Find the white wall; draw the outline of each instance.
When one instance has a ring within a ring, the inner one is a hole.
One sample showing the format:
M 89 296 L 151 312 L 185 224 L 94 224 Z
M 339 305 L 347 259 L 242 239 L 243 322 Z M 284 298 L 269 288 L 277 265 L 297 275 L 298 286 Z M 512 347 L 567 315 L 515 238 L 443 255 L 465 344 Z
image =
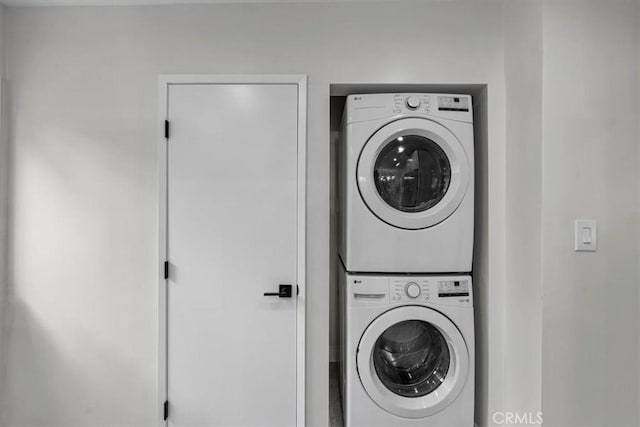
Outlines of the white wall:
M 157 241 L 156 150 L 157 75 L 161 73 L 305 73 L 309 75 L 308 291 L 307 295 L 308 425 L 327 425 L 329 293 L 329 83 L 488 83 L 488 158 L 487 229 L 482 288 L 486 338 L 480 347 L 483 370 L 478 396 L 480 425 L 501 405 L 501 357 L 503 310 L 500 301 L 504 277 L 504 58 L 501 1 L 468 1 L 438 2 L 253 4 L 165 7 L 87 8 L 10 8 L 6 13 L 14 175 L 11 223 L 11 308 L 7 398 L 0 414 L 6 425 L 150 425 L 156 417 L 156 317 L 155 258 Z
M 542 302 L 541 249 L 542 149 L 542 3 L 537 1 L 512 0 L 505 5 L 504 16 L 505 42 L 506 128 L 506 273 L 504 304 L 505 347 L 504 358 L 505 385 L 503 410 L 523 414 L 536 414 L 541 410 Z
M 542 249 L 544 290 L 542 356 L 542 402 L 546 426 L 631 426 L 640 424 L 638 411 L 639 345 L 640 214 L 638 67 L 638 1 L 570 1 L 550 0 L 544 2 L 543 61 L 543 122 Z M 577 253 L 573 251 L 573 220 L 578 218 L 596 219 L 598 223 L 598 251 L 594 253 Z

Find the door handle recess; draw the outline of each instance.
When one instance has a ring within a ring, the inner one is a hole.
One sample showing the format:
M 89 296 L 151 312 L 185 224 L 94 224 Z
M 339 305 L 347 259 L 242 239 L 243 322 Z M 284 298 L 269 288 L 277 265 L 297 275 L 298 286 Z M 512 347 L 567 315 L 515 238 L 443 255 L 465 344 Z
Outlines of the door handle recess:
M 292 296 L 292 285 L 290 284 L 280 284 L 279 287 L 279 291 L 277 292 L 270 292 L 264 293 L 264 296 L 277 296 L 280 298 L 291 298 Z

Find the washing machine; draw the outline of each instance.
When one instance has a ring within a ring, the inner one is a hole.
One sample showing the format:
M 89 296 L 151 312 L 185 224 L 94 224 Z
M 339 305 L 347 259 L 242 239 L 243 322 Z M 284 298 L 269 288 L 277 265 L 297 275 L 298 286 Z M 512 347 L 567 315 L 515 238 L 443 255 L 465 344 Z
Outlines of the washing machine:
M 413 93 L 409 94 L 379 94 L 351 95 L 347 97 L 343 118 L 338 162 L 339 214 L 339 232 L 338 251 L 343 263 L 349 272 L 458 273 L 470 272 L 472 265 L 474 221 L 474 145 L 472 99 L 470 95 Z
M 341 277 L 341 331 L 342 351 L 340 357 L 344 422 L 347 427 L 402 426 L 441 427 L 472 427 L 474 418 L 474 324 L 471 276 L 432 275 L 428 276 L 350 274 L 343 270 Z

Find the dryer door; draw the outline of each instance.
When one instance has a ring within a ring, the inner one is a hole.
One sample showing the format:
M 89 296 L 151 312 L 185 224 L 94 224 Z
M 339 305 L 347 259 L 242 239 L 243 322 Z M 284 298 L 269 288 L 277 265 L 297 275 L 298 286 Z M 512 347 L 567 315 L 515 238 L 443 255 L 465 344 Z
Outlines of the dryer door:
M 467 345 L 457 327 L 445 316 L 439 312 L 423 306 L 403 306 L 383 313 L 371 323 L 365 331 L 358 346 L 357 361 L 358 373 L 362 384 L 370 398 L 380 407 L 390 413 L 405 418 L 424 418 L 439 412 L 452 403 L 464 386 L 469 369 L 469 358 Z
M 406 229 L 423 229 L 440 223 L 452 214 L 460 204 L 467 190 L 471 169 L 464 148 L 456 137 L 445 127 L 431 120 L 418 118 L 407 118 L 398 120 L 388 124 L 377 131 L 365 144 L 359 158 L 357 168 L 357 182 L 360 193 L 365 203 L 374 215 L 383 221 L 395 227 Z

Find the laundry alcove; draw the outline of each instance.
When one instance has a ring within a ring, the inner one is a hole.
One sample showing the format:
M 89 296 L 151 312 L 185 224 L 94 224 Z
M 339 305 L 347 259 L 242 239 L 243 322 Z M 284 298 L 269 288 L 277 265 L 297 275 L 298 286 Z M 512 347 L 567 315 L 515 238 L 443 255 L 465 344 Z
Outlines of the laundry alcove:
M 488 161 L 488 128 L 487 85 L 482 83 L 474 84 L 399 84 L 331 83 L 330 88 L 330 278 L 330 305 L 329 328 L 330 337 L 329 372 L 329 412 L 331 426 L 342 426 L 342 403 L 340 393 L 340 383 L 338 366 L 341 352 L 339 319 L 340 313 L 339 288 L 340 280 L 340 261 L 337 250 L 338 246 L 338 166 L 341 138 L 341 124 L 347 95 L 354 94 L 393 93 L 443 93 L 470 94 L 473 99 L 475 166 L 475 219 L 473 273 L 476 339 L 475 353 L 476 359 L 476 405 L 482 405 L 483 391 L 488 386 L 485 372 L 488 361 L 488 338 L 487 334 L 490 308 L 495 293 L 488 285 L 488 235 L 488 181 L 487 177 Z

